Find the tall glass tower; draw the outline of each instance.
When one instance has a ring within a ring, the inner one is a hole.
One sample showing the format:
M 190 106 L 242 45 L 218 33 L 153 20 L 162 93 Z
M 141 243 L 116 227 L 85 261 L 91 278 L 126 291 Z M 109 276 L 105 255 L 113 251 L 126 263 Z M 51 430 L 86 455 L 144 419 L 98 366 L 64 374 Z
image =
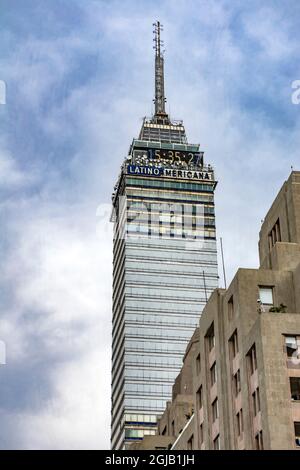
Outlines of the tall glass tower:
M 207 299 L 218 283 L 216 238 L 214 208 L 214 191 L 216 184 L 212 167 L 204 164 L 203 152 L 199 151 L 199 144 L 188 143 L 182 121 L 172 121 L 165 110 L 164 77 L 164 60 L 161 50 L 161 25 L 157 21 L 155 28 L 155 111 L 154 117 L 144 119 L 138 139 L 133 139 L 128 155 L 123 162 L 118 180 L 112 197 L 114 230 L 112 368 L 112 426 L 111 443 L 113 449 L 126 449 L 129 443 L 148 434 L 155 434 L 158 415 L 162 413 L 171 394 L 173 382 L 180 370 L 185 349 L 198 321 Z

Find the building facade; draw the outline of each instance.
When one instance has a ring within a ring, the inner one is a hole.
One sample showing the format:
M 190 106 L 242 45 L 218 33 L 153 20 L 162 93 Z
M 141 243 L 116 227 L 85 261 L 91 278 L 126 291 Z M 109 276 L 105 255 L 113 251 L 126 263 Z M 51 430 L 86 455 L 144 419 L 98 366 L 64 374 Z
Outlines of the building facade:
M 173 408 L 174 424 L 167 429 L 174 450 L 186 449 L 211 450 L 300 449 L 300 172 L 292 172 L 277 196 L 261 227 L 259 242 L 260 269 L 239 269 L 228 289 L 216 289 L 211 296 L 200 318 L 198 334 L 193 353 L 193 366 L 190 378 L 185 380 L 193 385 L 193 413 L 182 429 L 182 421 L 176 428 L 176 401 L 172 401 L 168 408 Z M 157 434 L 163 434 L 161 425 Z M 148 440 L 148 450 L 153 444 Z
M 146 436 L 141 441 L 130 444 L 130 450 L 169 450 L 173 449 L 178 450 L 190 450 L 195 449 L 195 422 L 194 383 L 194 366 L 195 356 L 199 347 L 199 329 L 197 326 L 187 346 L 183 359 L 182 367 L 172 387 L 172 399 L 166 403 L 166 407 L 158 422 L 156 435 Z
M 163 412 L 166 402 L 171 396 L 173 382 L 181 367 L 184 352 L 208 297 L 218 284 L 216 239 L 214 207 L 214 192 L 216 184 L 212 167 L 204 164 L 203 155 L 198 145 L 188 143 L 182 121 L 172 121 L 165 111 L 163 57 L 161 53 L 160 24 L 156 23 L 155 28 L 155 114 L 151 119 L 144 119 L 138 139 L 134 139 L 123 163 L 113 196 L 114 245 L 113 276 L 113 328 L 112 351 L 112 449 L 124 449 L 129 443 L 142 439 L 144 435 L 154 435 L 157 427 L 157 417 Z
M 195 424 L 195 445 L 200 449 L 300 449 L 300 412 L 300 172 L 293 172 L 277 196 L 261 227 L 259 243 L 260 269 L 239 269 L 227 291 L 218 288 L 212 295 L 200 320 L 199 327 L 200 333 L 198 353 L 195 358 L 194 372 Z

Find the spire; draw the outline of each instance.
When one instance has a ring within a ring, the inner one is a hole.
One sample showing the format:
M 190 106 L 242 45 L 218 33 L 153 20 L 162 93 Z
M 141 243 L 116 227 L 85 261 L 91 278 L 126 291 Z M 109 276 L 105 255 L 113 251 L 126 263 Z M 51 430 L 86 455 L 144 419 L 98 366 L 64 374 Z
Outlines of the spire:
M 164 62 L 163 53 L 161 50 L 163 43 L 161 39 L 161 32 L 164 28 L 158 20 L 157 22 L 153 24 L 154 28 L 154 38 L 155 60 L 155 97 L 154 101 L 155 105 L 155 119 L 168 119 L 168 116 L 165 110 L 165 105 L 166 99 L 164 93 Z

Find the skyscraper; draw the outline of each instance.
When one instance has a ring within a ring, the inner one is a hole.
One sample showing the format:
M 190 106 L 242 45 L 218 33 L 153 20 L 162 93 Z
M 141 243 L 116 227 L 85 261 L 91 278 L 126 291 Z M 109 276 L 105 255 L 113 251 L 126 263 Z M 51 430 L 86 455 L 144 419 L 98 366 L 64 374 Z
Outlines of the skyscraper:
M 216 239 L 214 207 L 214 191 L 216 184 L 212 167 L 204 164 L 203 152 L 199 150 L 199 144 L 188 143 L 183 122 L 171 120 L 165 110 L 164 75 L 164 59 L 161 50 L 161 26 L 158 21 L 155 26 L 155 112 L 152 117 L 144 119 L 138 139 L 133 139 L 128 155 L 121 167 L 121 171 L 112 197 L 114 230 L 112 374 L 112 449 L 124 449 L 132 441 L 155 433 L 158 415 L 163 412 L 166 400 L 170 399 L 173 382 L 181 367 L 184 352 L 208 297 L 218 284 Z

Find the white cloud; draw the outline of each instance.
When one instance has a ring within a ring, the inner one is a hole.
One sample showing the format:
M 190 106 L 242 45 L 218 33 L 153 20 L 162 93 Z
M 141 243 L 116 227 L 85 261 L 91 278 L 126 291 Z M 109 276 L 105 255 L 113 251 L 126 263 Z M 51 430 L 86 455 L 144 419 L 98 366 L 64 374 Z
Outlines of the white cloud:
M 14 283 L 14 307 L 3 313 L 0 323 L 1 335 L 7 346 L 7 368 L 16 369 L 20 363 L 24 365 L 24 372 L 33 363 L 46 364 L 47 370 L 39 369 L 38 382 L 46 375 L 49 386 L 49 397 L 41 400 L 40 406 L 35 410 L 36 403 L 20 412 L 0 414 L 2 420 L 8 427 L 13 423 L 15 438 L 19 448 L 109 448 L 110 399 L 110 322 L 108 316 L 111 309 L 111 278 L 109 274 L 111 265 L 111 227 L 106 219 L 99 221 L 96 234 L 96 212 L 86 207 L 56 207 L 40 204 L 34 208 L 32 204 L 16 223 L 17 234 L 15 246 L 5 264 L 1 277 Z M 39 394 L 34 380 L 30 392 L 33 397 Z
M 35 36 L 34 30 L 2 64 L 8 79 L 9 91 L 14 81 L 21 96 L 20 104 L 36 112 L 39 123 L 34 122 L 32 135 L 22 135 L 18 154 L 6 150 L 0 154 L 0 187 L 6 189 L 26 188 L 38 180 L 41 186 L 29 196 L 19 194 L 0 204 L 5 244 L 0 274 L 0 284 L 6 288 L 0 319 L 1 338 L 7 343 L 7 365 L 0 370 L 6 377 L 6 401 L 0 412 L 0 420 L 7 429 L 7 437 L 0 433 L 0 447 L 35 448 L 108 448 L 110 402 L 111 232 L 104 220 L 96 220 L 97 199 L 108 201 L 123 158 L 133 137 L 138 135 L 141 117 L 150 111 L 153 89 L 152 22 L 158 18 L 165 24 L 166 56 L 166 90 L 173 117 L 184 118 L 189 141 L 200 142 L 207 162 L 214 164 L 219 182 L 216 194 L 218 236 L 223 236 L 228 282 L 239 266 L 257 266 L 257 241 L 260 221 L 293 164 L 296 169 L 299 141 L 299 128 L 278 130 L 264 116 L 241 105 L 236 90 L 243 94 L 249 86 L 259 95 L 264 89 L 270 100 L 284 96 L 281 88 L 275 97 L 271 86 L 273 75 L 267 69 L 274 60 L 280 61 L 295 51 L 294 40 L 290 38 L 288 21 L 278 28 L 279 13 L 247 13 L 239 26 L 244 28 L 240 35 L 234 28 L 236 6 L 230 2 L 167 2 L 145 5 L 135 1 L 112 2 L 83 2 L 81 22 L 52 38 Z M 48 148 L 39 152 L 40 166 L 30 175 L 22 170 L 23 140 L 33 139 L 30 150 L 36 156 L 35 140 L 41 133 L 56 149 L 62 147 L 60 154 L 48 157 L 47 171 L 40 175 Z M 240 40 L 245 32 L 261 46 L 261 51 L 255 58 L 257 71 L 251 75 L 253 56 Z M 77 79 L 83 71 L 79 55 L 86 58 L 90 53 L 96 63 L 91 76 L 82 81 Z M 15 380 L 27 371 L 31 383 L 19 392 Z M 59 101 L 52 98 L 55 86 L 63 96 Z M 66 144 L 72 144 L 72 151 L 65 151 Z M 8 395 L 19 394 L 10 403 Z M 292 106 L 289 95 L 286 106 Z M 10 96 L 10 105 L 16 97 Z
M 88 352 L 78 360 L 62 362 L 51 375 L 50 386 L 54 385 L 51 396 L 48 401 L 43 401 L 41 409 L 36 412 L 28 410 L 0 413 L 2 426 L 14 434 L 5 442 L 5 429 L 1 434 L 0 443 L 4 441 L 8 448 L 31 449 L 102 449 L 109 448 L 109 435 L 108 431 L 110 424 L 109 404 L 106 398 L 109 393 L 109 384 L 106 380 L 110 373 L 109 366 L 109 357 L 105 354 L 97 352 Z M 33 391 L 33 399 L 38 400 L 38 394 L 34 397 Z
M 2 148 L 0 143 L 0 189 L 22 186 L 26 184 L 32 183 L 33 179 L 33 175 L 30 177 L 23 172 L 21 170 L 16 162 L 9 152 L 6 149 Z
M 293 57 L 298 47 L 297 41 L 294 38 L 290 33 L 291 27 L 291 22 L 284 9 L 281 10 L 262 6 L 262 8 L 253 10 L 252 12 L 245 15 L 244 22 L 245 29 L 249 36 L 256 40 L 261 48 L 260 54 L 261 59 L 267 57 L 273 60 L 287 59 L 289 57 Z

